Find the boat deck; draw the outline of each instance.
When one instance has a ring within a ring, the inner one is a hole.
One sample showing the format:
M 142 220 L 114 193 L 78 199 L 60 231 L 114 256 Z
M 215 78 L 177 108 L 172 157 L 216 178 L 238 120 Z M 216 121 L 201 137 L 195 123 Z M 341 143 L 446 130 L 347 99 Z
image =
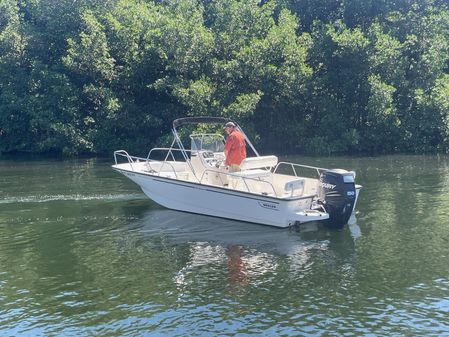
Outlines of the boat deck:
M 203 172 L 202 176 L 198 178 L 189 168 L 188 164 L 181 162 L 151 162 L 137 160 L 133 162 L 117 164 L 113 166 L 117 170 L 121 171 L 165 178 L 234 190 L 283 199 L 289 199 L 301 197 L 310 198 L 314 197 L 317 193 L 317 183 L 316 179 L 288 176 L 290 175 L 275 174 L 270 171 L 261 169 L 250 169 L 232 173 L 220 171 L 219 169 L 210 169 Z

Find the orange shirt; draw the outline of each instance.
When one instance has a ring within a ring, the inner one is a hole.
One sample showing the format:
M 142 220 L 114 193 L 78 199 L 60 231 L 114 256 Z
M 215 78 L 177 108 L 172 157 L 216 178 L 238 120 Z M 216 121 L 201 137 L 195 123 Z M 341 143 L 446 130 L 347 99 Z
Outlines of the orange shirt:
M 246 158 L 246 144 L 245 139 L 242 133 L 237 130 L 233 130 L 228 136 L 226 140 L 225 147 L 224 149 L 226 154 L 226 164 L 229 165 L 235 164 L 239 166 L 242 160 Z

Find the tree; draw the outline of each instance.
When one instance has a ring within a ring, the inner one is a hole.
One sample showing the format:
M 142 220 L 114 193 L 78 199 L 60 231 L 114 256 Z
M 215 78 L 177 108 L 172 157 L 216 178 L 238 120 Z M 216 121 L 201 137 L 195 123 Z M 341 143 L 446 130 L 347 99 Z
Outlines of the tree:
M 370 153 L 444 151 L 448 149 L 447 113 L 445 97 L 449 64 L 449 8 L 444 0 L 359 1 L 301 0 L 290 1 L 194 0 L 165 1 L 147 0 L 63 0 L 58 2 L 45 0 L 3 0 L 0 5 L 0 152 L 24 151 L 72 154 L 83 153 L 106 153 L 115 148 L 139 148 L 144 150 L 167 139 L 173 119 L 185 115 L 221 115 L 236 118 L 263 149 L 283 152 L 332 153 Z
M 24 151 L 29 151 L 32 143 L 32 136 L 28 130 L 30 130 L 29 117 L 26 110 L 28 94 L 26 89 L 28 81 L 28 73 L 27 68 L 29 63 L 26 55 L 26 51 L 28 39 L 22 26 L 23 19 L 17 6 L 16 1 L 9 0 L 0 2 L 0 140 L 0 152 L 5 152 L 21 150 Z

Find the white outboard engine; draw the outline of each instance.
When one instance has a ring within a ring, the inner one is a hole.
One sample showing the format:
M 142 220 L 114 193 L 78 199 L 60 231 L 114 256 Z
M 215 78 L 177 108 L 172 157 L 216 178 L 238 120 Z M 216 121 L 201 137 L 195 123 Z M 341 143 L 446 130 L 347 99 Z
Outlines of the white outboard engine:
M 320 183 L 321 187 L 320 196 L 323 201 L 323 205 L 327 213 L 329 213 L 329 221 L 331 225 L 341 227 L 347 223 L 352 213 L 356 199 L 355 178 L 355 173 L 340 169 L 332 169 L 322 173 L 320 177 Z

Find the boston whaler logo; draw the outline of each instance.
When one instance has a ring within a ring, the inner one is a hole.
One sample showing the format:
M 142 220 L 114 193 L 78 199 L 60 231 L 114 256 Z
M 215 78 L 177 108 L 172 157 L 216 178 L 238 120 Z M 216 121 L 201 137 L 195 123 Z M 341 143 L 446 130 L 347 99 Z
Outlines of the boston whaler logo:
M 258 202 L 261 207 L 273 210 L 278 210 L 278 205 L 274 203 L 267 202 L 261 201 Z

